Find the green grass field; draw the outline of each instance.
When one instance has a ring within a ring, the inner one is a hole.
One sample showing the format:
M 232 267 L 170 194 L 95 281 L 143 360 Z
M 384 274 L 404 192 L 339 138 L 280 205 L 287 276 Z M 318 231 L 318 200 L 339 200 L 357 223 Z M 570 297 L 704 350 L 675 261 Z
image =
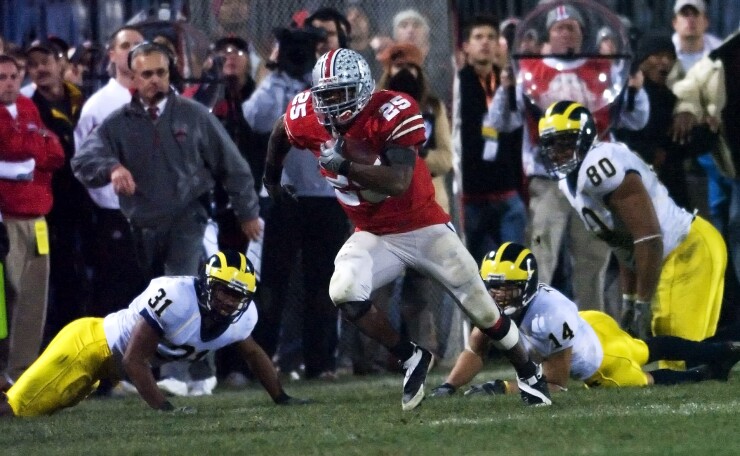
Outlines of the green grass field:
M 588 390 L 573 382 L 568 392 L 555 394 L 553 407 L 524 408 L 518 396 L 494 397 L 463 397 L 425 400 L 417 410 L 402 413 L 400 405 L 401 376 L 344 377 L 333 383 L 315 381 L 286 383 L 286 390 L 293 395 L 313 398 L 317 403 L 296 407 L 276 407 L 257 385 L 240 391 L 219 390 L 211 397 L 171 399 L 176 406 L 189 405 L 198 409 L 194 415 L 174 415 L 152 411 L 136 396 L 106 399 L 88 399 L 80 405 L 51 417 L 0 420 L 0 455 L 41 455 L 58 454 L 81 455 L 229 455 L 233 454 L 256 455 L 521 455 L 740 455 L 738 428 L 740 413 L 740 367 L 728 383 L 710 382 L 684 386 L 612 390 Z M 480 378 L 511 378 L 513 370 L 493 364 Z M 432 371 L 427 388 L 441 382 L 445 371 Z

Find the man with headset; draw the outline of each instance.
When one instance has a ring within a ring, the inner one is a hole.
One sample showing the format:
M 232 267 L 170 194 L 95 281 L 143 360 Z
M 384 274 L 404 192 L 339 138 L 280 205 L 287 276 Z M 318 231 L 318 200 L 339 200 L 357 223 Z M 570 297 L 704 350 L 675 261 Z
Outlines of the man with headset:
M 129 53 L 129 64 L 133 72 L 134 95 L 131 102 L 112 114 L 86 138 L 73 162 L 74 174 L 87 186 L 94 188 L 111 182 L 120 199 L 121 209 L 134 228 L 137 254 L 149 277 L 157 276 L 157 268 L 165 268 L 165 274 L 195 272 L 203 253 L 201 244 L 207 213 L 201 199 L 213 188 L 215 178 L 221 181 L 229 194 L 245 235 L 255 240 L 260 230 L 257 220 L 258 204 L 249 167 L 219 122 L 201 105 L 177 95 L 169 87 L 170 54 L 164 47 L 145 41 Z
M 256 239 L 260 233 L 258 197 L 254 190 L 254 180 L 248 164 L 215 116 L 197 102 L 181 97 L 170 88 L 169 79 L 172 57 L 168 49 L 155 43 L 145 42 L 132 49 L 127 59 L 132 72 L 134 93 L 131 102 L 111 114 L 84 140 L 72 161 L 73 172 L 84 185 L 94 188 L 111 183 L 119 198 L 121 211 L 131 224 L 137 258 L 146 280 L 162 275 L 195 275 L 204 253 L 202 243 L 208 216 L 206 207 L 208 195 L 218 179 L 228 194 L 242 230 L 248 239 Z M 209 378 L 212 372 L 195 372 L 191 369 L 192 380 Z

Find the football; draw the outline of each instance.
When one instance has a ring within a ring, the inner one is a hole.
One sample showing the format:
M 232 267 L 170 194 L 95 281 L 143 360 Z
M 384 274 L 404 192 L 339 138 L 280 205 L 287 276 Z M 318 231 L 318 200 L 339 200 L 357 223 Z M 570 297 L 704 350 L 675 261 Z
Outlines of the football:
M 364 200 L 373 203 L 378 203 L 389 197 L 389 195 L 382 193 L 366 189 L 358 191 Z M 376 156 L 376 160 L 372 164 L 377 166 L 381 166 L 383 165 L 380 159 L 380 157 Z
M 342 147 L 342 155 L 349 160 L 358 163 L 369 165 L 382 166 L 384 165 L 379 155 L 373 151 L 367 142 L 357 139 L 344 137 L 344 143 Z M 389 195 L 371 190 L 364 189 L 358 191 L 363 200 L 372 203 L 378 203 L 389 197 Z M 327 146 L 335 145 L 335 139 L 327 141 Z
M 379 155 L 373 151 L 369 144 L 365 141 L 354 138 L 344 137 L 344 143 L 342 149 L 342 155 L 346 158 L 354 162 L 369 165 L 380 164 Z

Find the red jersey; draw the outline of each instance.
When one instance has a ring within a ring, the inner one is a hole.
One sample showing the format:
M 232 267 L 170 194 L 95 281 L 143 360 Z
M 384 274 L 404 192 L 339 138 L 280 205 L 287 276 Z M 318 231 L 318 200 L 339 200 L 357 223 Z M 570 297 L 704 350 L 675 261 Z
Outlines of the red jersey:
M 0 179 L 0 212 L 4 217 L 27 218 L 35 218 L 48 214 L 53 204 L 51 182 L 53 172 L 64 165 L 65 155 L 61 145 L 55 134 L 47 130 L 34 103 L 26 97 L 19 96 L 16 101 L 18 114 L 15 120 L 4 106 L 0 106 L 0 160 L 13 162 L 26 160 L 30 158 L 35 159 L 35 167 L 32 180 L 26 181 Z
M 556 101 L 569 100 L 577 102 L 585 106 L 592 112 L 599 134 L 599 138 L 603 140 L 610 126 L 610 116 L 609 107 L 618 94 L 613 91 L 611 74 L 612 68 L 611 60 L 605 59 L 581 59 L 566 61 L 547 58 L 543 59 L 523 59 L 520 63 L 520 72 L 523 94 L 544 110 Z M 534 120 L 534 116 L 528 116 L 530 122 L 529 129 L 533 145 L 538 142 L 538 118 Z
M 364 230 L 377 235 L 406 232 L 432 225 L 449 222 L 450 218 L 436 202 L 430 173 L 424 162 L 417 154 L 413 176 L 408 189 L 401 195 L 379 199 L 366 197 L 368 190 L 344 176 L 332 173 L 320 168 L 322 174 L 334 188 L 338 200 L 357 230 Z M 370 164 L 388 163 L 384 153 L 388 145 L 417 148 L 426 141 L 424 123 L 416 102 L 405 94 L 389 91 L 381 91 L 373 94 L 367 106 L 356 116 L 348 130 L 344 135 L 345 145 L 344 156 L 359 163 Z M 332 138 L 326 128 L 320 124 L 313 110 L 311 93 L 307 90 L 296 95 L 288 106 L 284 121 L 289 140 L 295 147 L 310 150 L 318 157 L 321 145 Z

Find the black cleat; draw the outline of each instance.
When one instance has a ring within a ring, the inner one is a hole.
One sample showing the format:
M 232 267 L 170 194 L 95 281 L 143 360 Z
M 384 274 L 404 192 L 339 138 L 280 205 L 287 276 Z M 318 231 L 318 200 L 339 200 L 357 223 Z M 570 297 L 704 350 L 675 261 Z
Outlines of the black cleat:
M 403 368 L 405 372 L 405 376 L 403 384 L 402 409 L 405 411 L 414 409 L 420 404 L 424 397 L 424 383 L 426 379 L 427 373 L 431 366 L 433 357 L 431 352 L 415 344 L 415 348 L 412 356 L 403 363 Z
M 537 365 L 537 370 L 535 375 L 529 378 L 525 379 L 517 377 L 517 383 L 520 390 L 521 397 L 526 406 L 548 406 L 552 404 L 552 402 L 546 380 L 543 374 L 541 365 Z
M 725 382 L 728 381 L 730 372 L 734 366 L 740 359 L 740 342 L 727 342 L 727 350 L 722 358 L 715 362 L 713 362 L 708 365 L 709 369 L 709 378 Z

